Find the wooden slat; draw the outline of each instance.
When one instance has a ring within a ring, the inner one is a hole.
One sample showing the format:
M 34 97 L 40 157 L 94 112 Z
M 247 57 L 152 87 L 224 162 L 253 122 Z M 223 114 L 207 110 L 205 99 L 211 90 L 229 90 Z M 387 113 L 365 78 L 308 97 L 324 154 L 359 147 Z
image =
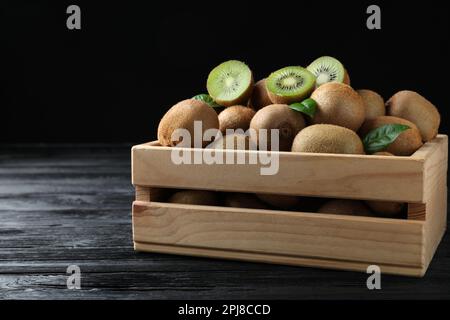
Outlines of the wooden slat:
M 134 241 L 140 243 L 223 250 L 223 257 L 227 258 L 228 250 L 244 252 L 325 259 L 334 259 L 366 263 L 380 263 L 420 268 L 424 265 L 423 256 L 423 222 L 402 220 L 343 216 L 263 210 L 198 206 L 175 204 L 135 202 L 133 206 L 133 225 Z
M 136 251 L 174 254 L 213 258 L 227 259 L 266 263 L 308 267 L 365 272 L 370 263 L 328 259 L 312 258 L 293 256 L 288 256 L 269 254 L 265 254 L 249 252 L 229 251 L 211 249 L 188 247 L 155 244 L 135 242 L 134 247 Z M 380 268 L 382 274 L 390 274 L 417 277 L 422 277 L 425 271 L 423 267 L 418 267 L 400 266 L 385 264 L 377 264 Z
M 421 203 L 409 203 L 408 206 L 407 219 L 409 220 L 413 220 L 424 221 L 426 217 L 426 205 Z
M 139 186 L 135 186 L 135 200 L 138 201 L 145 201 L 149 202 L 150 200 L 150 188 L 148 187 Z
M 434 191 L 427 203 L 426 208 L 426 219 L 424 228 L 425 260 L 427 268 L 431 261 L 436 250 L 445 232 L 447 224 L 447 184 L 446 182 L 447 178 L 446 174 L 442 174 L 436 184 Z
M 438 137 L 426 145 L 421 151 L 413 156 L 423 157 L 425 161 L 424 168 L 424 195 L 426 203 L 424 206 L 425 208 L 424 243 L 425 247 L 424 254 L 425 263 L 427 269 L 442 238 L 446 228 L 447 222 L 447 181 L 448 159 L 448 137 L 440 134 Z
M 425 203 L 436 193 L 436 189 L 440 187 L 439 184 L 442 179 L 446 179 L 448 166 L 448 136 L 440 135 L 435 139 L 424 146 L 427 151 L 427 155 L 425 156 L 425 160 L 423 172 L 424 176 L 424 199 L 423 203 Z
M 312 196 L 407 202 L 423 202 L 423 168 L 424 160 L 410 157 L 386 157 L 351 155 L 296 153 L 279 152 L 279 160 L 280 166 L 277 175 L 260 175 L 261 164 L 245 165 L 209 165 L 205 164 L 189 165 L 177 165 L 172 162 L 171 157 L 172 148 L 156 146 L 148 144 L 133 147 L 132 154 L 132 181 L 134 185 L 158 187 L 193 189 L 203 189 L 225 191 L 271 193 Z M 242 151 L 227 150 L 218 152 L 230 155 L 243 154 L 248 158 L 257 151 Z M 200 155 L 206 151 L 199 149 L 183 149 L 193 157 Z

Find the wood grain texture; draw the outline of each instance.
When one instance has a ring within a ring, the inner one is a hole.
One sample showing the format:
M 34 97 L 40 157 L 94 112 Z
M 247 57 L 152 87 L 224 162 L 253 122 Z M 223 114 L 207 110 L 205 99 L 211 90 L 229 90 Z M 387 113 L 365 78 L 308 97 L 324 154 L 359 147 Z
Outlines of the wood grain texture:
M 135 242 L 134 246 L 137 251 L 161 253 L 168 253 L 178 255 L 183 255 L 200 257 L 213 258 L 258 262 L 268 264 L 277 264 L 318 268 L 351 271 L 366 272 L 367 268 L 370 264 L 363 262 L 340 260 L 294 256 L 267 254 L 252 252 L 247 252 L 228 250 L 227 251 L 207 248 L 188 247 L 182 246 L 165 245 L 150 243 Z M 377 266 L 379 266 L 382 273 L 385 274 L 419 277 L 423 276 L 424 272 L 423 267 L 417 266 L 411 266 L 393 265 L 378 263 Z
M 134 190 L 130 184 L 130 158 L 128 145 L 67 145 L 54 146 L 36 145 L 0 145 L 0 299 L 272 299 L 450 299 L 450 238 L 446 232 L 424 278 L 418 279 L 389 275 L 382 275 L 382 291 L 368 291 L 366 285 L 367 275 L 363 273 L 230 261 L 151 253 L 138 253 L 133 250 L 130 205 L 134 198 Z M 69 264 L 78 264 L 82 272 L 82 290 L 68 290 L 66 269 Z
M 261 164 L 245 165 L 212 165 L 204 164 L 178 165 L 172 162 L 171 155 L 174 148 L 157 146 L 151 142 L 143 145 L 134 146 L 132 150 L 132 184 L 140 186 L 144 186 L 244 192 L 276 193 L 282 194 L 331 197 L 353 199 L 380 200 L 406 202 L 424 202 L 423 159 L 411 157 L 389 157 L 350 155 L 300 153 L 279 152 L 279 172 L 275 175 L 260 175 Z M 218 151 L 218 153 L 232 158 L 242 154 L 247 164 L 252 155 L 259 154 L 255 151 L 229 150 Z M 176 150 L 185 152 L 190 155 L 191 159 L 197 158 L 201 159 L 205 152 L 211 152 L 200 149 L 185 149 L 180 148 Z
M 214 207 L 163 203 L 149 203 L 136 201 L 133 206 L 133 238 L 135 242 L 183 247 L 183 252 L 189 253 L 188 247 L 206 249 L 222 250 L 222 258 L 230 258 L 229 251 L 266 254 L 269 263 L 281 263 L 288 257 L 336 259 L 335 266 L 341 261 L 360 262 L 366 263 L 366 267 L 371 264 L 387 264 L 397 266 L 407 266 L 421 269 L 425 263 L 423 259 L 423 223 L 416 221 L 330 215 L 280 211 Z M 170 252 L 177 251 L 174 247 Z
M 424 221 L 426 217 L 426 204 L 418 203 L 408 203 L 407 216 L 408 220 L 413 220 Z
M 136 186 L 135 189 L 135 200 L 138 201 L 145 201 L 149 202 L 150 200 L 150 188 L 148 187 Z

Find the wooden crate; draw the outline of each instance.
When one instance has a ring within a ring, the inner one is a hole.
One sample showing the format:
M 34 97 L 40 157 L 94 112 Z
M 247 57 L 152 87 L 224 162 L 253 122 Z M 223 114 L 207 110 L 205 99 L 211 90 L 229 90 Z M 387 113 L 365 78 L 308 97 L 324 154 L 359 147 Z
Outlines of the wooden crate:
M 294 265 L 361 271 L 365 271 L 370 264 L 378 265 L 383 273 L 416 276 L 424 275 L 446 228 L 448 137 L 440 135 L 432 141 L 427 143 L 410 157 L 399 157 L 297 153 L 279 152 L 279 173 L 271 176 L 260 175 L 260 165 L 225 165 L 213 164 L 176 165 L 171 160 L 171 148 L 158 146 L 155 142 L 132 147 L 132 182 L 136 189 L 136 200 L 133 204 L 133 235 L 135 250 Z M 171 188 L 268 193 L 351 199 L 396 201 L 408 203 L 408 219 L 394 219 L 284 211 L 176 204 L 158 202 L 158 188 Z M 252 151 L 223 150 L 218 152 L 238 154 L 242 152 L 247 158 Z M 193 157 L 206 151 L 201 149 L 186 149 Z

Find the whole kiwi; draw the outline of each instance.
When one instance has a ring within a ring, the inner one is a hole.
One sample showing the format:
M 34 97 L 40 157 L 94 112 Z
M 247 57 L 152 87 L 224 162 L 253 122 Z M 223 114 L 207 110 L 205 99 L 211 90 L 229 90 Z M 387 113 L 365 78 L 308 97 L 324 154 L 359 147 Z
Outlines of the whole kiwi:
M 372 201 L 365 201 L 365 202 L 374 213 L 378 216 L 383 217 L 387 217 L 396 218 L 400 217 L 402 213 L 405 206 L 405 204 L 403 203 L 398 202 L 382 201 L 374 201 L 370 200 Z
M 324 204 L 318 209 L 318 213 L 323 213 L 343 215 L 366 216 L 373 216 L 370 210 L 362 201 L 354 200 L 335 199 L 328 201 Z
M 168 200 L 169 203 L 189 204 L 198 205 L 207 205 L 212 206 L 219 205 L 220 203 L 218 194 L 216 192 L 200 190 L 185 190 L 174 193 Z
M 242 193 L 227 193 L 225 196 L 224 202 L 226 206 L 231 207 L 242 208 L 265 209 L 269 209 L 269 207 L 259 200 L 254 194 Z
M 208 145 L 208 149 L 221 149 L 244 150 L 250 150 L 248 149 L 257 150 L 256 146 L 253 145 L 251 143 L 249 135 L 238 133 L 234 133 L 227 135 L 223 136 L 212 143 Z M 251 145 L 255 147 L 250 148 Z
M 349 74 L 347 70 L 345 68 L 345 73 L 343 83 L 347 85 L 351 86 L 351 82 Z
M 376 118 L 365 121 L 359 132 L 360 136 L 363 138 L 372 130 L 388 124 L 396 124 L 407 125 L 410 129 L 405 130 L 398 136 L 394 142 L 387 147 L 384 151 L 385 151 L 397 156 L 409 156 L 412 154 L 422 146 L 422 141 L 420 133 L 418 129 L 415 124 L 405 119 L 391 116 L 381 116 Z
M 251 108 L 239 105 L 235 105 L 237 106 L 232 106 L 225 109 L 220 113 L 218 117 L 219 121 L 219 127 L 223 135 L 224 133 L 225 135 L 226 129 L 231 129 L 235 130 L 237 129 L 241 129 L 245 131 L 249 128 L 251 120 L 255 114 L 255 111 Z
M 364 121 L 365 117 L 365 109 L 364 102 L 360 95 L 352 88 L 346 84 L 335 82 L 331 82 L 323 84 L 312 93 L 311 97 L 317 104 L 316 112 L 312 120 L 313 124 L 320 124 L 320 123 L 337 125 L 348 128 L 354 131 L 358 130 Z
M 248 103 L 249 107 L 251 107 L 256 110 L 262 109 L 263 108 L 273 103 L 270 99 L 268 94 L 267 93 L 266 83 L 266 79 L 262 79 L 257 82 L 253 88 L 252 96 L 251 97 Z
M 403 118 L 412 122 L 417 126 L 424 142 L 432 140 L 438 133 L 440 122 L 440 115 L 436 107 L 428 100 L 416 92 L 405 90 L 396 93 L 390 98 L 386 104 L 389 115 Z
M 205 102 L 193 99 L 188 99 L 180 102 L 175 105 L 168 110 L 161 120 L 158 127 L 158 141 L 163 146 L 175 146 L 182 141 L 178 139 L 173 141 L 172 136 L 173 132 L 177 129 L 185 129 L 189 131 L 191 136 L 191 141 L 183 141 L 183 146 L 188 147 L 194 147 L 194 121 L 202 121 L 202 138 L 203 140 L 203 133 L 209 129 L 219 129 L 219 121 L 216 112 L 207 104 Z M 208 145 L 209 141 L 201 140 L 203 141 L 202 146 Z
M 384 99 L 377 93 L 371 90 L 363 89 L 357 91 L 360 96 L 361 96 L 364 101 L 365 109 L 365 120 L 375 118 L 379 116 L 384 116 L 386 113 Z
M 346 154 L 364 154 L 364 149 L 362 141 L 354 131 L 340 126 L 325 124 L 316 124 L 305 128 L 298 133 L 293 142 L 292 147 L 293 152 L 329 153 Z
M 291 209 L 296 207 L 299 206 L 301 197 L 287 195 L 271 194 L 256 194 L 257 197 L 265 203 L 277 208 L 286 209 Z
M 174 189 L 162 188 L 152 188 L 154 187 L 150 188 L 150 198 L 152 202 L 162 202 L 164 201 L 172 194 L 173 190 Z
M 267 150 L 272 150 L 271 132 L 270 130 L 275 129 L 279 129 L 279 151 L 289 151 L 291 148 L 293 140 L 297 133 L 305 127 L 305 121 L 301 113 L 290 109 L 288 105 L 282 104 L 272 104 L 257 111 L 250 123 L 250 128 L 254 130 L 256 134 L 252 136 L 252 140 L 261 150 L 261 139 L 266 136 L 267 140 Z M 265 134 L 264 136 L 262 130 L 266 129 Z

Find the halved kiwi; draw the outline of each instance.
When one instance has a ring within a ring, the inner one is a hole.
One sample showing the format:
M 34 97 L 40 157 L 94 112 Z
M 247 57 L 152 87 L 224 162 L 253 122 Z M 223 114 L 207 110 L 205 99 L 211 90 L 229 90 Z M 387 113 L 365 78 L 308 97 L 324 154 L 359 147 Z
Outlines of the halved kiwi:
M 294 102 L 299 102 L 307 98 L 314 89 L 315 83 L 315 76 L 310 72 L 304 68 L 297 66 L 290 66 L 278 70 L 272 73 L 266 80 L 266 86 L 269 97 L 272 102 L 276 104 L 290 104 Z
M 254 82 L 251 70 L 245 63 L 235 60 L 231 60 L 223 63 L 214 68 L 210 73 L 207 80 L 207 89 L 210 96 L 219 104 L 225 106 L 230 106 L 239 104 L 246 105 L 252 91 Z
M 337 82 L 344 83 L 344 81 L 349 81 L 348 74 L 346 77 L 346 71 L 343 65 L 340 61 L 335 58 L 328 56 L 324 56 L 317 59 L 310 64 L 307 68 L 311 73 L 315 75 L 316 79 L 316 86 L 318 87 L 323 84 L 329 82 Z

